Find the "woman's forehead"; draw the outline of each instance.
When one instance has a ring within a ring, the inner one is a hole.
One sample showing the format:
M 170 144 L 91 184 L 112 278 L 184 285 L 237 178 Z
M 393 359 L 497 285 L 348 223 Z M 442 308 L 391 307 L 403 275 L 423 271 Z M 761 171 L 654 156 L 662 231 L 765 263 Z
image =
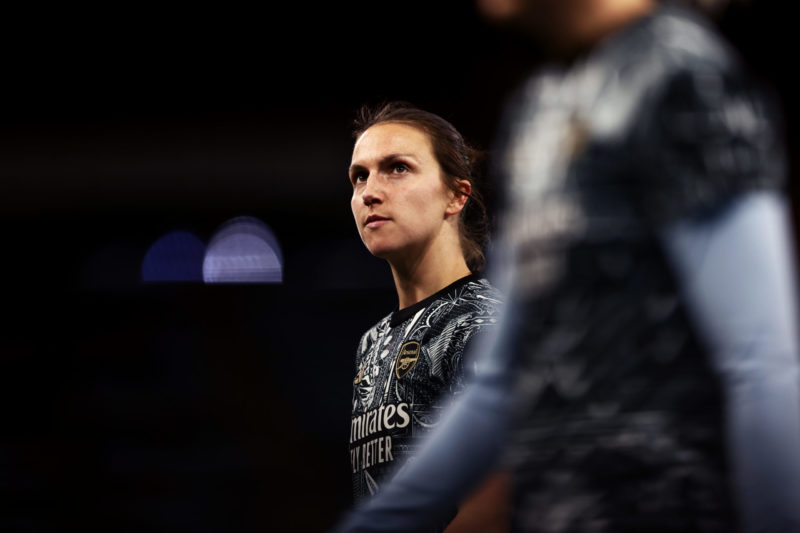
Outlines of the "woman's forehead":
M 409 124 L 389 122 L 375 125 L 367 129 L 356 141 L 353 151 L 353 159 L 364 157 L 369 158 L 384 155 L 388 153 L 413 153 L 419 157 L 432 156 L 432 146 L 428 135 L 419 128 Z

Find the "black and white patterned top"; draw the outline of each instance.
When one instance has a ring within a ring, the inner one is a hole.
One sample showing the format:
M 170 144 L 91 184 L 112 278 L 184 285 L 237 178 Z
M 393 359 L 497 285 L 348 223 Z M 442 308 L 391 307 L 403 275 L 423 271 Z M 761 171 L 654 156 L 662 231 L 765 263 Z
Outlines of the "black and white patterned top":
M 383 480 L 406 462 L 413 455 L 421 440 L 435 425 L 443 408 L 462 390 L 473 371 L 474 361 L 465 361 L 463 357 L 466 346 L 482 331 L 496 324 L 501 305 L 500 293 L 485 279 L 470 274 L 418 303 L 387 315 L 363 335 L 357 349 L 350 438 L 354 499 L 359 502 L 377 493 Z
M 508 184 L 503 237 L 510 254 L 502 264 L 526 325 L 519 332 L 515 431 L 507 457 L 516 474 L 517 505 L 513 523 L 517 531 L 656 531 L 717 531 L 733 531 L 732 486 L 724 428 L 724 397 L 708 351 L 687 309 L 673 270 L 659 239 L 659 232 L 674 221 L 708 217 L 748 191 L 781 188 L 785 160 L 773 112 L 730 48 L 705 23 L 684 9 L 666 3 L 573 64 L 547 66 L 528 81 L 515 104 L 499 162 Z

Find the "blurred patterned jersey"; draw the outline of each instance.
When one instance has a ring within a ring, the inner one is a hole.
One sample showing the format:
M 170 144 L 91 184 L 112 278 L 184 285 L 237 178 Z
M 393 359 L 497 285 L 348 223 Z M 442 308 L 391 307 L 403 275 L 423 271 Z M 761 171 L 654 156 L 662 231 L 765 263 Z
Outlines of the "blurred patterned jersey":
M 683 531 L 734 531 L 731 477 L 726 463 L 721 388 L 706 350 L 693 327 L 658 238 L 658 231 L 680 218 L 710 216 L 737 195 L 750 190 L 782 187 L 785 160 L 773 104 L 726 45 L 706 23 L 678 6 L 664 4 L 574 63 L 541 68 L 520 90 L 505 119 L 499 150 L 499 173 L 507 186 L 500 238 L 498 288 L 514 287 L 514 309 L 522 309 L 512 344 L 518 373 L 514 437 L 506 459 L 517 470 L 515 530 L 523 531 L 572 532 Z

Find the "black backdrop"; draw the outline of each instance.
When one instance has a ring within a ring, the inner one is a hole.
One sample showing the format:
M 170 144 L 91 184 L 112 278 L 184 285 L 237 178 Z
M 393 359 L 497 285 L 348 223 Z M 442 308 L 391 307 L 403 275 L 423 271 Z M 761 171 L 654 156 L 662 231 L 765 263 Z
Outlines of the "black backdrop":
M 136 5 L 95 8 L 33 8 L 9 12 L 5 21 L 0 144 L 3 306 L 0 369 L 0 529 L 4 531 L 325 531 L 350 504 L 347 440 L 353 350 L 361 333 L 396 303 L 387 266 L 363 250 L 351 219 L 346 171 L 351 145 L 348 127 L 359 104 L 401 97 L 449 118 L 476 145 L 488 148 L 504 96 L 536 61 L 536 49 L 484 26 L 467 2 L 447 0 L 433 6 L 421 1 L 399 3 L 353 2 L 342 5 L 164 7 Z M 206 242 L 226 219 L 244 215 L 256 217 L 274 229 L 286 261 L 283 285 L 141 284 L 140 271 L 143 255 L 155 240 L 173 230 L 189 231 Z M 764 0 L 730 12 L 720 24 L 754 68 L 783 98 L 792 160 L 797 153 L 793 26 L 781 3 Z

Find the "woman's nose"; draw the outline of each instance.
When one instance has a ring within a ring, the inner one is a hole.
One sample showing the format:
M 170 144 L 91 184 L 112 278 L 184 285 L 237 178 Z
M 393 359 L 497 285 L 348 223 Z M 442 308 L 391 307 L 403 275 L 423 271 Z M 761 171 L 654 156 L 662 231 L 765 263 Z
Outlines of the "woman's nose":
M 362 199 L 365 205 L 369 206 L 375 203 L 381 203 L 383 200 L 383 191 L 375 177 L 370 177 L 366 182 L 365 186 L 362 193 Z

